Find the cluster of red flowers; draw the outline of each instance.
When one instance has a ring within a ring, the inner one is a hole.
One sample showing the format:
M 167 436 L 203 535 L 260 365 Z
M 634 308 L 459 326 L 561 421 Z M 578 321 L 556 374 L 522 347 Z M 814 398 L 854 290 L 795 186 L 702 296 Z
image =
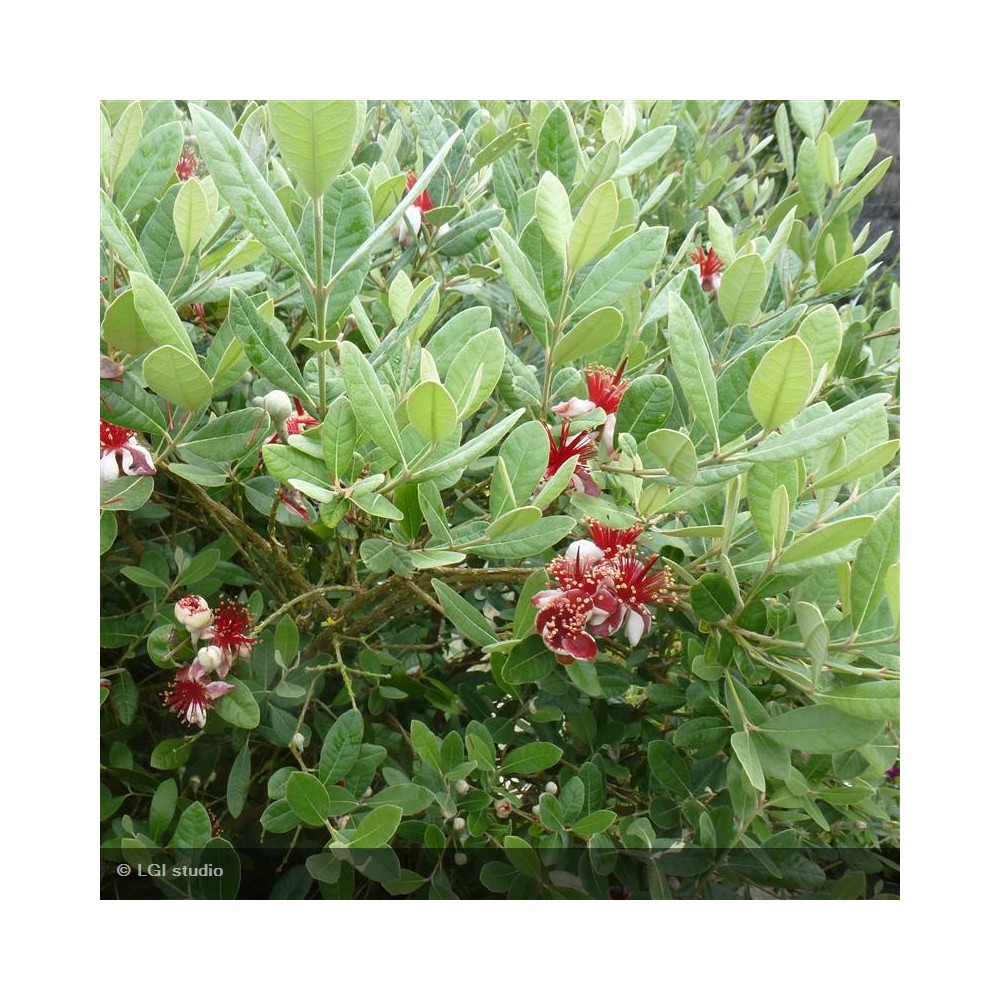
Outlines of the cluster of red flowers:
M 600 437 L 609 455 L 613 453 L 616 413 L 622 397 L 630 382 L 622 376 L 627 360 L 626 358 L 615 372 L 601 365 L 588 366 L 585 371 L 589 397 L 585 400 L 575 397 L 552 407 L 552 412 L 564 419 L 557 439 L 546 425 L 550 446 L 549 459 L 544 479 L 550 479 L 564 462 L 575 456 L 579 460 L 571 482 L 574 490 L 596 496 L 601 492 L 583 463 L 597 454 L 596 431 L 582 431 L 570 437 L 569 432 L 571 420 L 600 408 L 607 414 Z
M 545 644 L 563 664 L 574 660 L 593 660 L 597 652 L 596 637 L 611 637 L 623 627 L 632 647 L 649 632 L 652 619 L 649 606 L 673 601 L 673 578 L 668 568 L 653 572 L 657 555 L 644 561 L 637 557 L 635 542 L 644 529 L 640 523 L 626 529 L 615 529 L 588 519 L 587 525 L 592 539 L 572 541 L 565 554 L 550 562 L 548 571 L 558 588 L 538 592 L 531 601 L 539 610 L 534 624 Z
M 183 182 L 195 175 L 201 163 L 190 146 L 185 145 L 175 167 L 175 171 L 178 179 Z
M 221 599 L 218 608 L 213 611 L 204 598 L 198 595 L 189 595 L 175 603 L 175 618 L 189 631 L 194 646 L 204 639 L 208 644 L 200 648 L 191 664 L 179 670 L 163 696 L 164 704 L 189 724 L 204 727 L 208 711 L 214 701 L 232 691 L 234 686 L 224 681 L 236 658 L 248 659 L 257 640 L 252 636 L 250 612 L 244 604 L 225 598 Z M 220 679 L 210 682 L 207 678 L 214 670 Z

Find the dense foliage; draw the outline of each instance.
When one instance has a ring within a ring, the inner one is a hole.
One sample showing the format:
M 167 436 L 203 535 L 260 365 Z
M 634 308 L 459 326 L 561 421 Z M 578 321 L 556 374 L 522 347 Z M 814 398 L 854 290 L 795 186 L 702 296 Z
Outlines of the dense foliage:
M 750 110 L 741 102 L 107 102 L 101 105 L 101 270 L 102 890 L 105 895 L 642 898 L 784 894 L 851 897 L 893 894 L 898 878 L 898 288 L 879 261 L 890 237 L 857 222 L 864 200 L 885 174 L 862 102 L 793 101 Z

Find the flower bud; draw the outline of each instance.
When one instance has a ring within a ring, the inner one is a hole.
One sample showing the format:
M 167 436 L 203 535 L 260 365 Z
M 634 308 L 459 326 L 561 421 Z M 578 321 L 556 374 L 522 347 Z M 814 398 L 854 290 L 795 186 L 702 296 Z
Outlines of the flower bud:
M 455 790 L 457 794 L 462 795 L 466 794 L 470 788 L 468 782 L 463 779 L 459 779 L 455 785 Z
M 512 804 L 507 800 L 499 800 L 494 803 L 494 809 L 496 814 L 499 819 L 503 820 L 509 817 L 512 811 Z
M 466 823 L 465 819 L 457 815 L 453 821 L 453 829 L 458 832 L 459 832 L 465 829 Z
M 537 804 L 532 806 L 531 810 L 533 814 L 537 816 L 540 815 L 540 806 Z
M 192 633 L 199 633 L 213 621 L 213 613 L 206 600 L 198 595 L 188 595 L 175 603 L 175 617 L 178 622 Z
M 462 852 L 456 852 L 454 855 L 454 862 L 456 866 L 464 866 L 468 861 L 467 855 Z
M 204 667 L 206 671 L 218 671 L 224 661 L 223 652 L 218 646 L 210 645 L 199 650 L 197 656 L 198 662 Z
M 288 394 L 281 390 L 276 389 L 266 394 L 263 399 L 263 406 L 276 425 L 282 425 L 295 409 Z
M 305 746 L 304 735 L 297 730 L 292 737 L 289 745 L 295 752 L 301 754 Z
M 373 790 L 371 786 L 368 786 L 363 793 L 362 798 L 366 799 L 371 797 L 373 793 Z
M 559 789 L 557 784 L 553 781 L 549 781 L 545 787 L 545 791 L 550 794 L 554 795 L 558 794 Z

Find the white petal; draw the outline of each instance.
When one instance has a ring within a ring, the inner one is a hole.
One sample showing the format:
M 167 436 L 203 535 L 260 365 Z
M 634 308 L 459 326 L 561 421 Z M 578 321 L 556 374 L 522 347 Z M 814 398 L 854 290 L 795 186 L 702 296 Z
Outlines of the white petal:
M 113 481 L 120 477 L 120 473 L 115 452 L 110 452 L 101 458 L 101 482 L 104 483 Z
M 634 648 L 645 633 L 645 622 L 641 615 L 630 609 L 627 614 L 626 627 L 626 632 L 630 643 Z

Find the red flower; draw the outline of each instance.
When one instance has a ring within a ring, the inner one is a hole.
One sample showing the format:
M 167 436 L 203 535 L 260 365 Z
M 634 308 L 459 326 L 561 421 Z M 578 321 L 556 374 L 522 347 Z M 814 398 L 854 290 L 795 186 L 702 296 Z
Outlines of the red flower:
M 152 456 L 148 449 L 138 443 L 135 430 L 111 424 L 100 419 L 100 432 L 101 483 L 115 481 L 119 476 L 154 475 L 155 471 Z
M 190 146 L 185 145 L 175 167 L 175 171 L 178 178 L 182 182 L 195 175 L 200 163 Z
M 580 588 L 567 591 L 544 591 L 534 597 L 532 602 L 541 608 L 536 617 L 535 626 L 545 645 L 560 657 L 581 660 L 594 660 L 597 650 L 596 640 L 586 631 L 586 626 L 595 609 L 592 596 Z
M 205 681 L 206 669 L 196 660 L 189 666 L 179 670 L 163 696 L 163 701 L 167 708 L 175 712 L 190 725 L 196 725 L 200 728 L 204 727 L 207 716 L 207 711 L 215 700 L 227 694 L 234 689 L 233 685 L 220 681 L 216 681 L 209 683 Z
M 721 283 L 721 272 L 724 265 L 714 249 L 706 252 L 704 247 L 698 247 L 691 255 L 691 260 L 699 265 L 702 291 L 707 292 L 716 291 Z
M 633 555 L 621 553 L 601 564 L 596 571 L 600 576 L 602 588 L 612 593 L 619 603 L 613 612 L 593 623 L 595 633 L 604 636 L 613 635 L 624 623 L 630 644 L 634 646 L 650 630 L 651 618 L 647 605 L 661 603 L 671 599 L 673 578 L 668 569 L 652 573 L 652 567 L 657 559 L 655 555 L 644 563 Z
M 292 434 L 300 434 L 309 428 L 319 425 L 319 421 L 306 412 L 302 406 L 298 397 L 294 398 L 295 411 L 285 419 L 284 428 L 284 441 Z M 275 443 L 282 439 L 280 433 L 276 433 L 265 443 Z M 286 396 L 285 401 L 287 410 L 288 403 Z
M 428 191 L 425 189 L 415 200 L 412 204 L 416 207 L 423 213 L 430 211 L 435 207 Z M 417 179 L 415 172 L 409 171 L 406 176 L 406 190 L 409 191 L 415 186 Z
M 609 415 L 616 413 L 623 394 L 630 384 L 629 380 L 622 376 L 627 362 L 627 357 L 621 363 L 617 370 L 613 372 L 607 367 L 599 365 L 588 366 L 585 370 L 587 379 L 589 399 Z
M 558 440 L 554 438 L 548 426 L 545 427 L 550 443 L 549 459 L 543 480 L 549 479 L 568 460 L 576 456 L 578 460 L 572 481 L 574 489 L 578 492 L 584 492 L 590 495 L 599 495 L 600 491 L 583 463 L 589 458 L 596 454 L 596 448 L 589 433 L 584 431 L 569 438 L 569 422 L 563 422 Z
M 586 519 L 585 523 L 594 542 L 603 552 L 605 558 L 609 559 L 621 553 L 630 553 L 634 548 L 634 544 L 645 528 L 641 523 L 637 523 L 625 529 L 617 529 L 592 519 Z
M 249 658 L 252 645 L 260 641 L 252 637 L 250 626 L 251 617 L 248 608 L 241 603 L 222 597 L 218 609 L 214 612 L 214 622 L 202 632 L 202 638 L 220 649 L 222 653 L 222 663 L 218 669 L 220 677 L 225 677 L 233 663 L 234 656 Z

